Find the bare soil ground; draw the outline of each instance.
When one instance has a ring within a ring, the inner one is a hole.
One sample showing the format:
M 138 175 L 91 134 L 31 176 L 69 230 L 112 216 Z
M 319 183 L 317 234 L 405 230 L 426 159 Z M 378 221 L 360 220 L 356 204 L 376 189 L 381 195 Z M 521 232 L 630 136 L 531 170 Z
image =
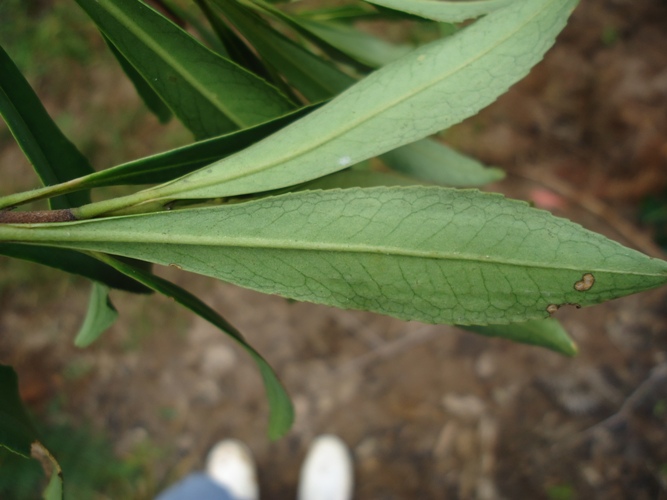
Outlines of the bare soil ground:
M 70 341 L 83 312 L 87 290 L 83 282 L 49 273 L 56 280 L 46 287 L 31 275 L 27 265 L 0 259 L 0 275 L 27 273 L 24 282 L 0 280 L 0 361 L 18 368 L 23 396 L 38 413 L 59 392 L 63 409 L 81 422 L 90 422 L 114 436 L 117 453 L 123 457 L 146 441 L 158 444 L 160 453 L 136 497 L 148 498 L 159 488 L 202 465 L 207 449 L 220 438 L 233 437 L 246 441 L 257 457 L 263 498 L 294 498 L 300 463 L 313 436 L 333 432 L 347 441 L 355 457 L 356 498 L 385 499 L 428 498 L 667 499 L 667 289 L 646 293 L 585 310 L 564 309 L 557 313 L 579 345 L 580 354 L 571 360 L 541 349 L 476 336 L 449 327 L 408 323 L 367 313 L 342 311 L 311 304 L 297 304 L 167 269 L 163 274 L 200 295 L 242 330 L 277 370 L 294 399 L 297 415 L 295 427 L 285 439 L 270 443 L 265 436 L 267 410 L 259 376 L 248 357 L 208 324 L 176 310 L 167 300 L 118 294 L 113 297 L 122 318 L 102 339 L 87 350 L 75 350 Z M 660 256 L 646 229 L 637 225 L 640 200 L 667 191 L 667 3 L 656 0 L 584 0 L 546 60 L 525 80 L 480 115 L 447 133 L 447 139 L 461 148 L 508 171 L 508 179 L 491 188 L 532 202 L 637 249 Z M 0 163 L 4 177 L 16 155 L 5 147 Z

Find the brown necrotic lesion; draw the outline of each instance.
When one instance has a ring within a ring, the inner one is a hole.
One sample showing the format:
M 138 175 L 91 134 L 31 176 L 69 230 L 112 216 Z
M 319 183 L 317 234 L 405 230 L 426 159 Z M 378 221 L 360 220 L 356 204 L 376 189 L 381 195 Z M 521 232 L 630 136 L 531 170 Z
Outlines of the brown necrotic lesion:
M 591 289 L 595 282 L 595 278 L 591 273 L 587 273 L 583 275 L 581 280 L 576 282 L 574 285 L 575 290 L 580 291 L 587 291 Z

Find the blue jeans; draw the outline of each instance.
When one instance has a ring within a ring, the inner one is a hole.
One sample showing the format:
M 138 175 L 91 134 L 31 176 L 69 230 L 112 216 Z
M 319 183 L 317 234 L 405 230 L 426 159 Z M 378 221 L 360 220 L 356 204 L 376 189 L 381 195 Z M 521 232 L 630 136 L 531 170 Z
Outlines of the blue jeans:
M 189 475 L 160 494 L 155 500 L 235 500 L 235 498 L 222 486 L 214 482 L 207 474 L 201 473 L 194 473 Z

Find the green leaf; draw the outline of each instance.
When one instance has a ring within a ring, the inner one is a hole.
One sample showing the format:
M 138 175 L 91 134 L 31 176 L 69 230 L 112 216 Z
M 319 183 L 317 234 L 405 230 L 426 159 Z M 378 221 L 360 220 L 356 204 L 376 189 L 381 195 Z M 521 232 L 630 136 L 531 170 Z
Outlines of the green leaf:
M 43 455 L 52 463 L 53 471 L 49 485 L 45 493 L 45 498 L 49 500 L 62 500 L 62 471 L 59 464 L 51 452 L 40 443 L 38 433 L 21 400 L 16 372 L 11 367 L 0 364 L 0 446 L 25 458 L 31 458 L 33 454 Z
M 371 68 L 381 67 L 404 56 L 414 49 L 411 45 L 390 43 L 382 39 L 344 24 L 332 22 L 320 22 L 308 20 L 300 20 L 300 25 L 311 34 L 324 41 L 348 56 Z
M 355 79 L 296 44 L 269 26 L 258 16 L 242 8 L 239 4 L 225 2 L 225 15 L 269 64 L 279 71 L 304 95 L 312 101 L 330 98 L 355 83 Z M 479 186 L 502 179 L 505 174 L 499 169 L 487 168 L 476 160 L 461 154 L 442 144 L 431 140 L 423 140 L 402 147 L 383 155 L 382 159 L 393 168 L 404 174 L 427 182 L 456 187 L 468 187 Z M 372 178 L 358 179 L 359 185 L 348 174 L 340 187 L 407 184 L 406 180 L 401 181 L 387 177 L 381 181 L 378 173 Z M 367 44 L 361 43 L 356 36 L 349 37 L 351 33 L 362 36 L 368 36 L 358 31 L 345 27 L 345 32 L 340 35 L 358 50 L 368 54 L 372 53 Z M 331 186 L 331 180 L 326 184 Z M 403 50 L 401 56 L 407 51 Z
M 256 126 L 198 142 L 169 151 L 146 157 L 82 177 L 73 182 L 6 196 L 0 199 L 0 208 L 10 207 L 62 193 L 70 192 L 78 189 L 129 184 L 149 184 L 169 181 L 238 151 L 255 143 L 320 106 L 312 105 Z
M 299 18 L 319 21 L 345 21 L 352 22 L 368 18 L 377 18 L 378 14 L 376 10 L 365 4 L 360 3 L 356 4 L 335 6 L 320 8 L 310 8 L 298 12 Z
M 266 68 L 255 54 L 239 37 L 234 30 L 227 26 L 223 20 L 214 13 L 212 9 L 205 0 L 195 0 L 195 2 L 205 16 L 215 32 L 218 38 L 225 48 L 225 51 L 229 58 L 257 75 L 268 80 L 270 76 Z M 235 5 L 235 2 L 230 2 L 231 5 Z M 277 83 L 272 81 L 274 85 Z
M 86 316 L 74 342 L 77 347 L 86 347 L 94 342 L 105 331 L 114 323 L 118 316 L 118 312 L 109 299 L 109 288 L 97 282 L 93 282 Z
M 490 13 L 514 3 L 518 3 L 518 0 L 478 0 L 466 1 L 402 0 L 365 0 L 368 2 L 380 6 L 397 10 L 428 19 L 443 22 L 460 22 Z
M 168 10 L 194 29 L 194 30 L 205 43 L 216 52 L 223 57 L 230 58 L 229 54 L 225 46 L 214 32 L 203 24 L 200 20 L 199 11 L 192 12 L 186 7 L 182 7 L 173 1 L 162 0 L 162 4 L 167 6 Z
M 50 480 L 48 485 L 43 494 L 43 500 L 60 500 L 64 499 L 63 480 L 61 475 L 57 469 L 52 472 Z
M 276 19 L 285 23 L 306 39 L 315 45 L 331 58 L 350 65 L 365 74 L 371 68 L 381 66 L 406 54 L 411 50 L 411 46 L 393 44 L 347 25 L 335 22 L 316 20 L 307 14 L 301 15 L 290 15 L 267 4 L 261 0 L 252 0 L 252 6 L 272 16 Z
M 408 320 L 465 325 L 507 324 L 548 317 L 557 307 L 569 304 L 587 306 L 663 285 L 667 280 L 667 262 L 647 257 L 565 220 L 500 195 L 435 187 L 395 187 L 295 193 L 227 206 L 26 227 L 0 224 L 0 238 L 106 252 L 182 268 L 271 294 L 346 308 L 370 310 Z
M 10 366 L 0 365 L 0 445 L 26 458 L 31 458 L 31 449 L 32 443 L 38 440 L 38 434 L 20 399 L 17 374 Z
M 355 79 L 349 76 L 280 33 L 270 26 L 260 17 L 253 12 L 236 3 L 217 0 L 216 4 L 224 11 L 225 15 L 258 52 L 268 65 L 285 76 L 288 82 L 292 85 L 311 102 L 323 101 L 330 98 L 354 83 Z
M 372 68 L 346 53 L 314 32 L 309 25 L 310 21 L 299 17 L 290 15 L 261 0 L 251 0 L 247 5 L 267 15 L 279 22 L 284 23 L 291 28 L 297 33 L 320 49 L 325 54 L 332 59 L 344 63 L 361 72 L 366 74 Z
M 473 187 L 480 186 L 503 179 L 505 174 L 501 169 L 487 167 L 471 157 L 462 154 L 441 143 L 434 140 L 421 140 L 384 154 L 380 157 L 388 166 L 405 175 L 431 183 L 454 187 Z
M 515 323 L 507 325 L 473 326 L 463 326 L 462 328 L 484 336 L 504 338 L 516 342 L 544 347 L 567 356 L 573 356 L 577 354 L 578 350 L 576 345 L 562 326 L 559 321 L 553 318 L 549 318 L 541 320 L 534 320 L 522 323 Z
M 130 80 L 134 86 L 138 94 L 151 112 L 158 118 L 161 123 L 165 123 L 169 121 L 172 115 L 171 111 L 167 105 L 125 57 L 111 42 L 107 37 L 103 35 L 104 40 L 126 75 Z
M 91 280 L 105 284 L 110 287 L 135 293 L 151 293 L 151 290 L 112 268 L 101 263 L 85 254 L 79 252 L 58 248 L 48 248 L 26 244 L 0 242 L 0 254 L 33 262 L 85 277 Z
M 0 447 L 4 447 L 10 451 L 28 459 L 35 455 L 42 455 L 50 461 L 53 468 L 51 479 L 44 496 L 47 500 L 62 500 L 62 471 L 58 462 L 48 449 L 40 443 L 38 434 L 26 409 L 21 401 L 16 373 L 11 366 L 0 365 Z
M 61 183 L 94 172 L 88 161 L 64 135 L 53 121 L 28 83 L 4 50 L 0 46 L 0 111 L 18 142 L 43 182 L 48 185 Z M 142 287 L 91 259 L 81 258 L 79 253 L 66 250 L 55 251 L 32 248 L 27 249 L 20 245 L 1 243 L 0 254 L 22 258 L 83 275 L 94 275 L 96 279 L 119 288 L 136 291 L 145 291 Z M 58 209 L 68 208 L 91 202 L 87 191 L 80 190 L 50 200 L 51 208 Z
M 90 217 L 142 200 L 166 200 L 180 198 L 214 198 L 266 191 L 300 183 L 343 169 L 353 164 L 423 138 L 474 114 L 495 99 L 539 61 L 565 23 L 577 0 L 524 0 L 490 14 L 452 36 L 420 48 L 413 53 L 375 72 L 321 108 L 270 137 L 239 153 L 167 184 L 138 193 L 134 196 L 76 210 L 75 215 L 80 218 Z
M 229 131 L 257 124 L 287 112 L 294 107 L 279 91 L 243 68 L 211 51 L 170 21 L 140 1 L 106 0 L 76 0 L 79 4 L 94 21 L 102 32 L 116 47 L 169 106 L 176 115 L 199 139 L 219 135 Z
M 245 349 L 257 364 L 264 383 L 270 408 L 269 427 L 269 435 L 270 439 L 276 439 L 284 435 L 290 428 L 294 419 L 293 409 L 289 397 L 274 371 L 266 361 L 243 337 L 239 331 L 230 324 L 221 316 L 195 296 L 175 284 L 146 272 L 134 266 L 129 266 L 121 260 L 99 253 L 92 254 L 105 263 L 130 276 L 153 290 L 173 299 L 180 304 L 215 326 L 228 335 Z
M 290 188 L 290 191 L 342 189 L 357 187 L 398 186 L 406 186 L 424 183 L 415 182 L 415 180 L 395 173 L 369 170 L 357 170 L 358 165 L 351 169 L 349 169 L 322 177 L 296 187 Z
M 304 95 L 312 101 L 327 99 L 351 86 L 356 80 L 285 37 L 270 27 L 258 16 L 244 9 L 238 4 L 225 2 L 225 15 L 268 63 L 278 70 Z M 401 147 L 384 155 L 382 159 L 392 167 L 404 174 L 426 182 L 458 187 L 479 186 L 502 179 L 505 174 L 499 169 L 487 168 L 477 161 L 433 140 L 424 140 Z M 406 179 L 387 177 L 381 180 L 378 174 L 362 179 L 355 174 L 358 179 L 352 180 L 350 175 L 344 176 L 345 180 L 340 187 L 409 184 Z M 363 44 L 356 44 L 363 50 Z M 331 186 L 331 180 L 326 183 Z
M 56 184 L 94 172 L 88 161 L 64 135 L 53 121 L 33 90 L 5 51 L 0 46 L 0 112 L 19 145 L 35 169 L 40 178 L 45 185 Z M 59 209 L 82 205 L 91 201 L 87 192 L 83 191 L 50 200 L 51 208 Z
M 87 187 L 99 187 L 116 185 L 139 184 L 149 184 L 170 181 L 220 159 L 231 155 L 257 142 L 316 109 L 319 105 L 305 107 L 256 126 L 201 141 L 175 149 L 129 162 L 124 164 L 94 173 L 80 180 L 80 184 Z

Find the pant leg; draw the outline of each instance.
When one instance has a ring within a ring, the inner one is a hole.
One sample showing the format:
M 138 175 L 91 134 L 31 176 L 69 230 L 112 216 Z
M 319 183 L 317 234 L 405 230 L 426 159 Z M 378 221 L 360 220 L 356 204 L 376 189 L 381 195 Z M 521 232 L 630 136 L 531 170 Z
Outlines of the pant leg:
M 235 500 L 233 496 L 222 486 L 214 482 L 207 474 L 201 473 L 194 473 L 187 476 L 183 479 L 158 495 L 155 500 Z

